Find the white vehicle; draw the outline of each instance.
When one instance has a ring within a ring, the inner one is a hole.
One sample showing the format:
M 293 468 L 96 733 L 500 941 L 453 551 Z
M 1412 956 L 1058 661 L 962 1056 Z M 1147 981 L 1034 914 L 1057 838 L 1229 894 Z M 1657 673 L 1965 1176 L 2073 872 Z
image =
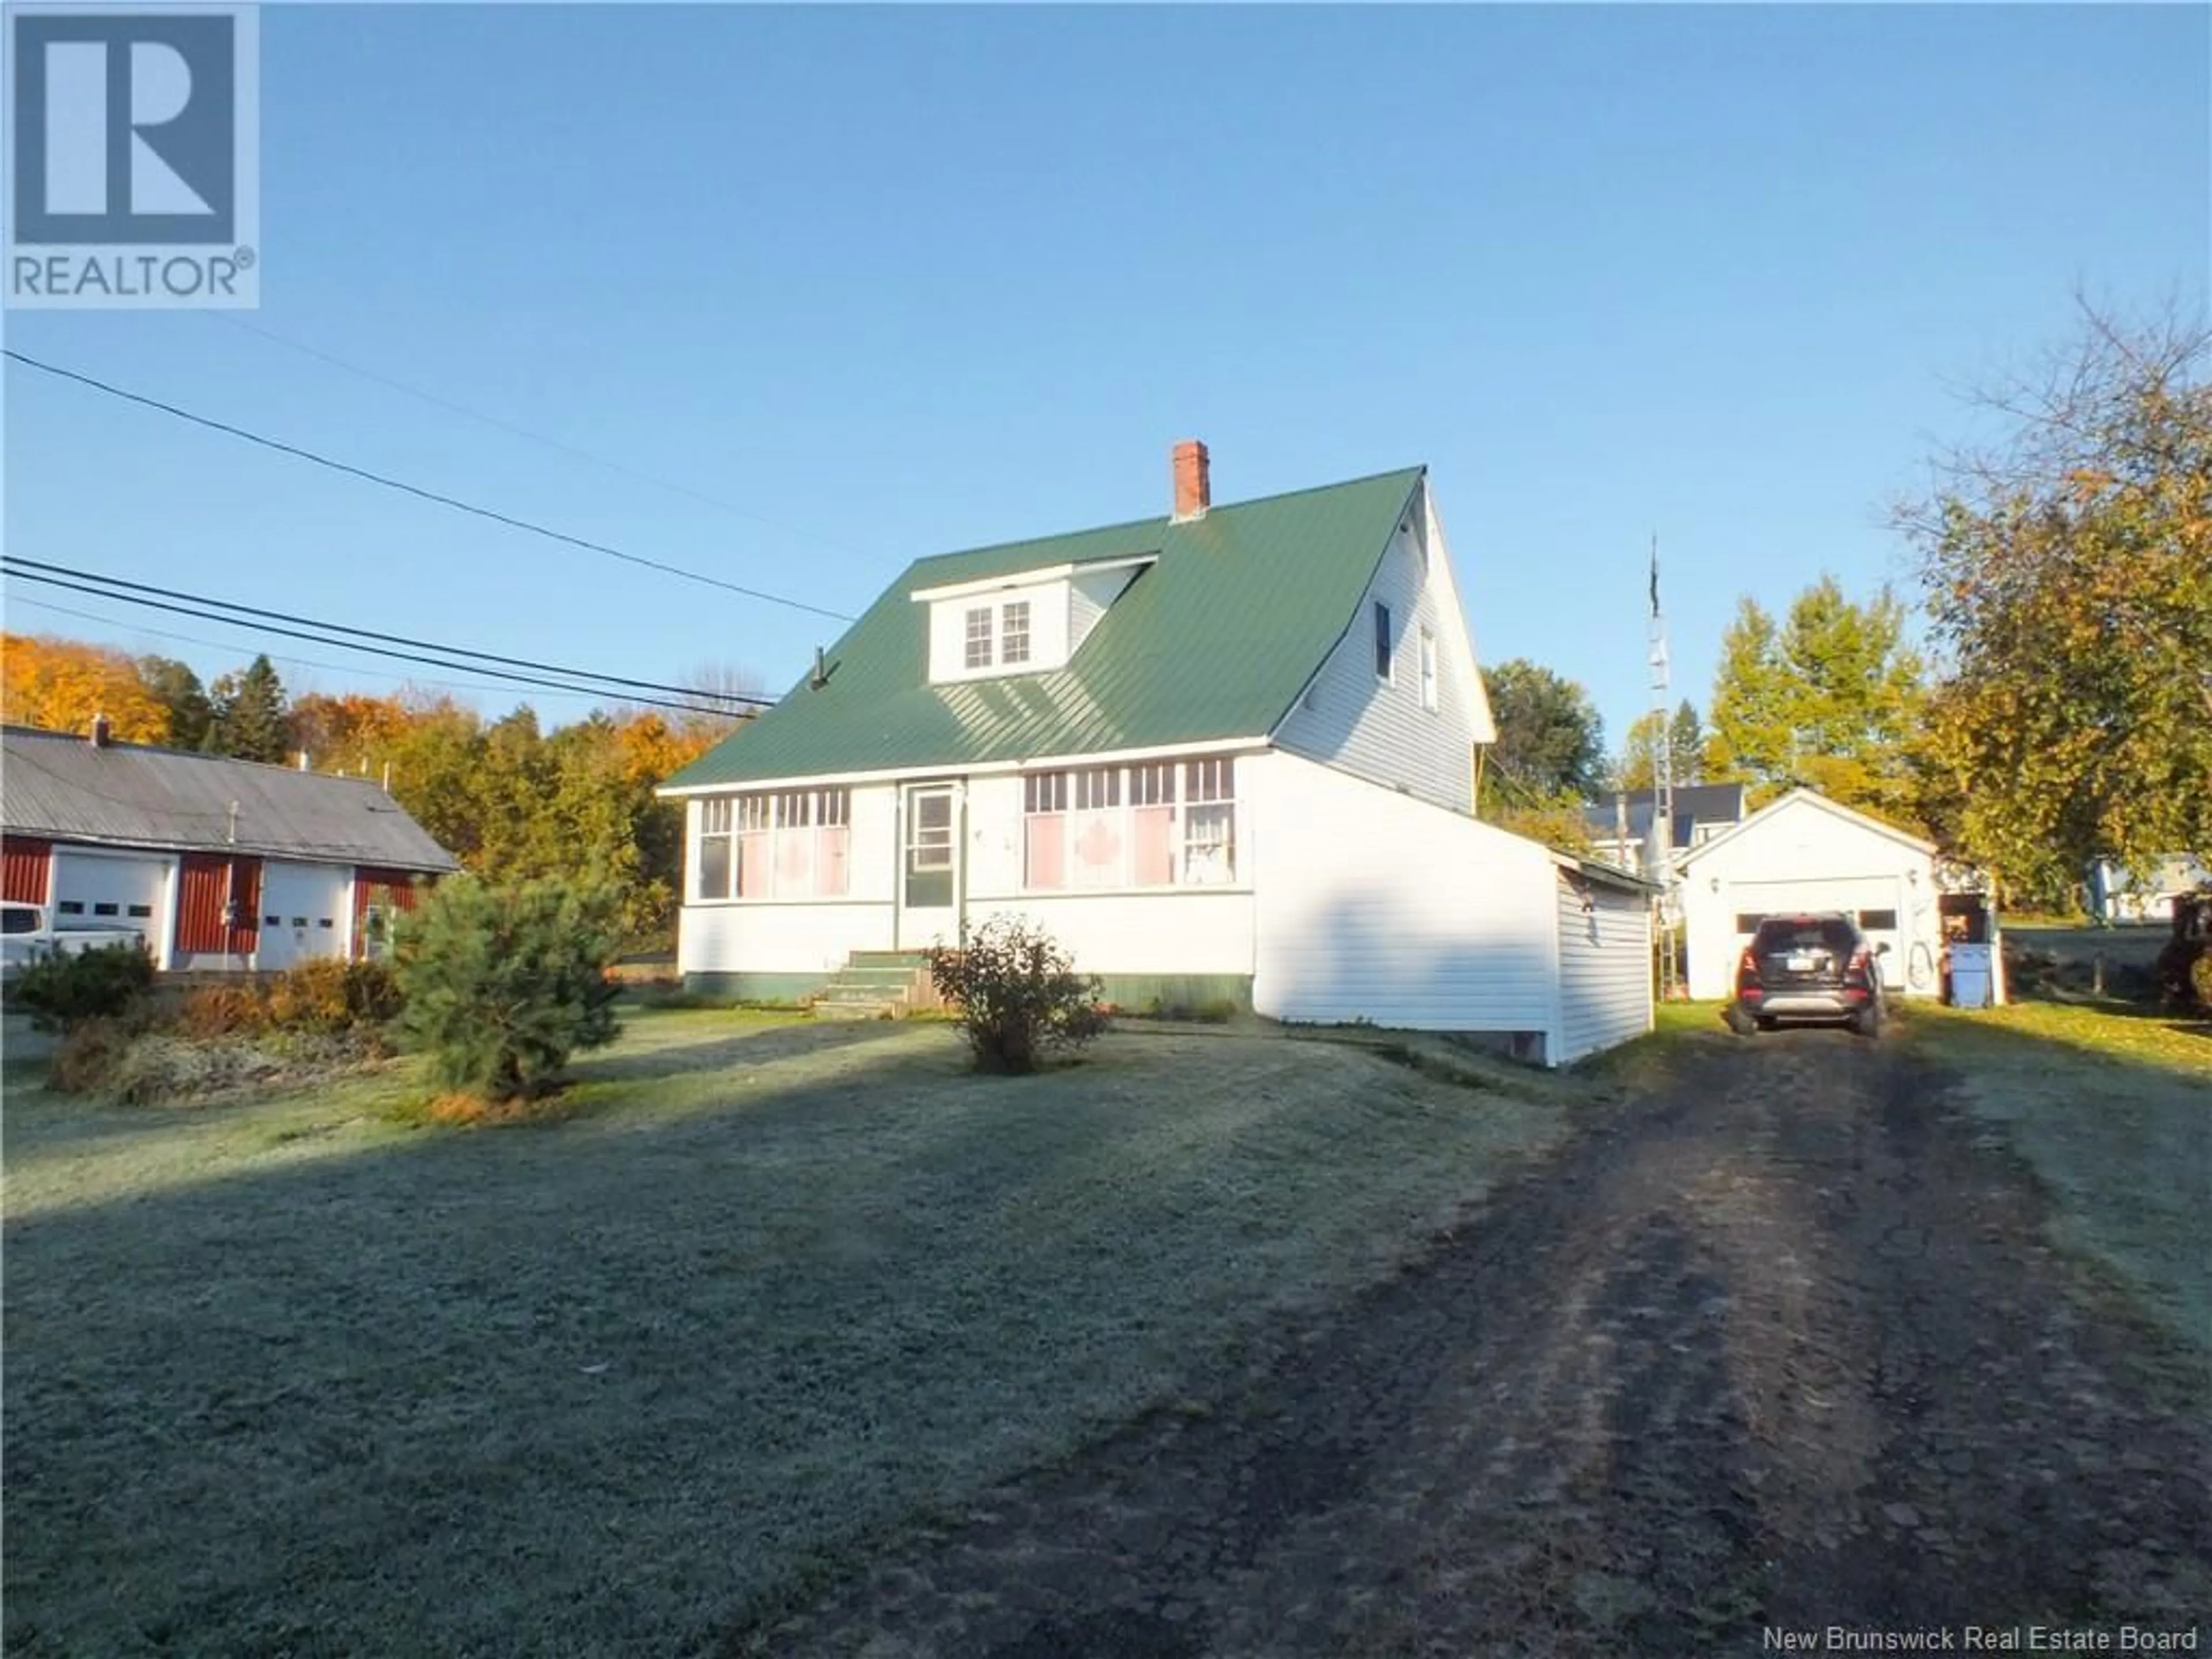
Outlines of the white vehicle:
M 0 976 L 12 978 L 33 960 L 50 953 L 76 954 L 125 942 L 144 949 L 144 936 L 135 928 L 111 927 L 55 927 L 46 906 L 18 902 L 0 902 Z

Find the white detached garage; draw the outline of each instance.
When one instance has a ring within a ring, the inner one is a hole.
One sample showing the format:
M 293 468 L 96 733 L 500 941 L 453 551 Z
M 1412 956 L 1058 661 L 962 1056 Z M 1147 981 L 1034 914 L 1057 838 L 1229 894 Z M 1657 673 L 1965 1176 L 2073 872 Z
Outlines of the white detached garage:
M 1692 851 L 1684 861 L 1681 899 L 1686 940 L 1688 987 L 1695 1000 L 1721 1000 L 1732 994 L 1734 966 L 1760 918 L 1768 915 L 1840 911 L 1850 914 L 1871 944 L 1889 949 L 1878 957 L 1890 993 L 1934 997 L 1940 990 L 1941 926 L 1935 845 L 1800 787 Z

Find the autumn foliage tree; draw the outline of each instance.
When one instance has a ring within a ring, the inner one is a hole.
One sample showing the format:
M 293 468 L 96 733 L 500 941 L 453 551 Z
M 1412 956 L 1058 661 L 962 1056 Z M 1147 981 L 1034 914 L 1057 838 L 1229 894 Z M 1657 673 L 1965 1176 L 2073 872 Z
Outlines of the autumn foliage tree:
M 1918 826 L 1918 795 L 1908 757 L 1925 698 L 1924 660 L 1905 638 L 1905 607 L 1886 586 L 1863 603 L 1849 599 L 1832 575 L 1800 592 L 1779 622 L 1747 596 L 1724 636 L 1712 701 L 1708 775 L 1715 781 L 1752 784 L 1753 802 L 1801 783 L 1848 805 L 1910 827 Z
M 112 737 L 125 742 L 166 743 L 170 735 L 171 713 L 149 688 L 132 658 L 117 650 L 43 635 L 0 635 L 0 710 L 8 723 L 72 732 L 87 732 L 95 714 L 106 714 Z
M 2212 852 L 2212 330 L 2169 315 L 2147 322 L 2123 321 L 2083 301 L 2077 337 L 1977 399 L 2007 426 L 1998 443 L 1940 455 L 1930 493 L 1899 508 L 1900 525 L 1920 553 L 1930 614 L 1949 671 L 1935 701 L 1922 753 L 1929 796 L 1948 834 L 1971 857 L 2000 872 L 2017 890 L 2053 897 L 2068 892 L 2093 858 L 2110 855 L 2142 868 L 2166 852 Z
M 549 731 L 527 705 L 491 720 L 444 695 L 288 694 L 265 657 L 204 687 L 186 664 L 52 638 L 6 635 L 0 656 L 8 720 L 81 733 L 103 712 L 116 738 L 278 761 L 305 752 L 313 769 L 358 775 L 387 785 L 398 802 L 470 872 L 499 882 L 549 879 L 607 887 L 619 935 L 633 947 L 660 947 L 671 939 L 682 884 L 683 810 L 653 793 L 669 775 L 737 727 L 735 719 L 715 714 L 615 705 Z M 737 670 L 702 670 L 702 707 L 750 682 Z

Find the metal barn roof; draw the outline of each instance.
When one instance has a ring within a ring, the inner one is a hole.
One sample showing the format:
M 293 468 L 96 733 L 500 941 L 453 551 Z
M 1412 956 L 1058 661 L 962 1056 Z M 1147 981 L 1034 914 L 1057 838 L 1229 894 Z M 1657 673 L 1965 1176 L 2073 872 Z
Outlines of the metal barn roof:
M 230 852 L 441 872 L 458 869 L 457 862 L 381 788 L 365 780 L 299 771 L 279 766 L 125 743 L 98 744 L 82 736 L 27 727 L 0 727 L 0 824 L 8 834 L 119 847 Z

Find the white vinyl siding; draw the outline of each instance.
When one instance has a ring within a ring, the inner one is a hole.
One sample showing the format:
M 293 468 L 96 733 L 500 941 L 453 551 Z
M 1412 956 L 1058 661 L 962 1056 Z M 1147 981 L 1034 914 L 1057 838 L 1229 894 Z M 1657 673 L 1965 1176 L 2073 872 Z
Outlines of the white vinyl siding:
M 1437 544 L 1431 526 L 1430 557 L 1425 561 L 1414 531 L 1395 535 L 1355 615 L 1300 703 L 1282 723 L 1277 735 L 1281 747 L 1394 788 L 1402 784 L 1417 797 L 1457 811 L 1471 811 L 1474 744 L 1492 735 L 1444 558 L 1433 556 Z M 1432 710 L 1421 673 L 1398 672 L 1392 684 L 1377 678 L 1375 605 L 1387 606 L 1395 638 L 1409 651 L 1408 634 L 1433 637 L 1437 664 Z M 1426 493 L 1409 520 L 1419 525 Z
M 1565 1064 L 1638 1036 L 1653 1028 L 1652 948 L 1650 901 L 1645 894 L 1603 884 L 1561 871 L 1557 877 L 1560 979 L 1559 1062 Z
M 1538 844 L 1290 755 L 1246 769 L 1255 822 L 1254 879 L 1260 897 L 1255 950 L 1255 1009 L 1272 1018 L 1316 1023 L 1369 1019 L 1380 1025 L 1442 1031 L 1522 1033 L 1549 1053 L 1555 1015 L 1556 931 L 1552 855 Z

